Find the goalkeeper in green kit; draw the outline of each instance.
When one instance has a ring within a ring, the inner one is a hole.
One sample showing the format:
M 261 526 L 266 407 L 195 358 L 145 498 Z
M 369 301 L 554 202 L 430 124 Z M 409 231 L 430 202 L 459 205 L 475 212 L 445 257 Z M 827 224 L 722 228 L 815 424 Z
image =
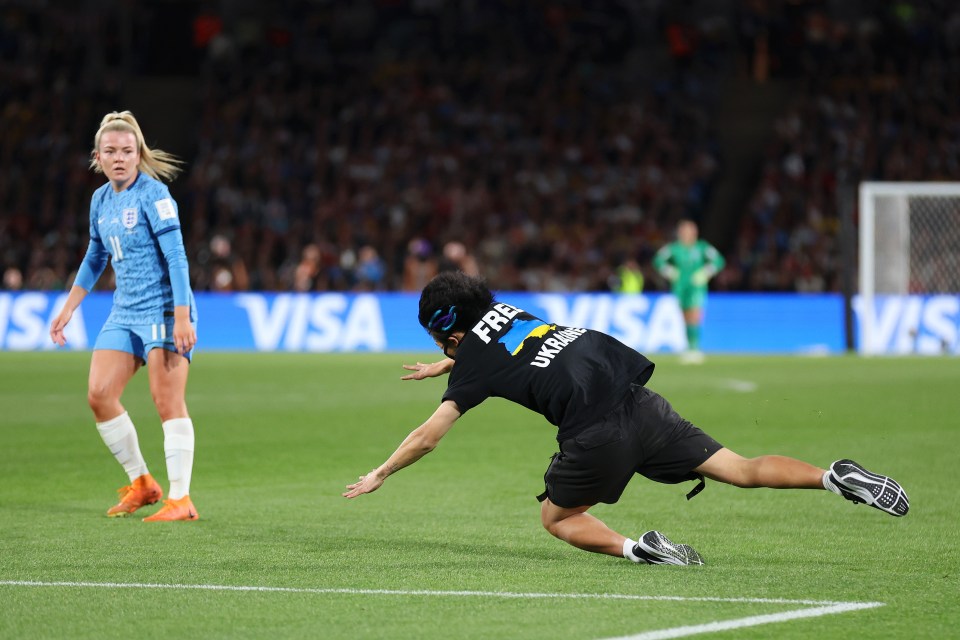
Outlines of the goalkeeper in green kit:
M 677 298 L 684 316 L 689 351 L 684 355 L 684 362 L 701 363 L 703 358 L 699 348 L 703 311 L 706 301 L 708 281 L 725 266 L 725 259 L 714 247 L 704 240 L 698 238 L 698 227 L 692 220 L 681 220 L 677 228 L 677 240 L 664 246 L 655 254 L 653 262 L 655 269 L 671 283 L 672 292 Z

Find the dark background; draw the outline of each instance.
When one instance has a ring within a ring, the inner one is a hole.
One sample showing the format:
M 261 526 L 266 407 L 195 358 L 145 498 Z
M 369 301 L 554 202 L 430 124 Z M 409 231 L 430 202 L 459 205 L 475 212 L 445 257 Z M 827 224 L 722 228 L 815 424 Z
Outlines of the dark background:
M 949 1 L 709 1 L 366 0 L 263 3 L 251 1 L 90 1 L 78 2 L 0 2 L 0 268 L 5 289 L 67 288 L 87 246 L 89 197 L 104 179 L 87 168 L 94 134 L 104 113 L 130 108 L 138 118 L 149 146 L 177 153 L 186 163 L 184 173 L 169 185 L 179 205 L 196 290 L 418 290 L 436 269 L 460 268 L 482 272 L 495 289 L 593 291 L 616 287 L 616 269 L 630 258 L 642 265 L 648 289 L 664 288 L 649 262 L 682 217 L 692 218 L 729 261 L 711 288 L 741 291 L 840 291 L 849 287 L 855 266 L 856 185 L 862 180 L 957 180 L 960 155 L 960 7 Z

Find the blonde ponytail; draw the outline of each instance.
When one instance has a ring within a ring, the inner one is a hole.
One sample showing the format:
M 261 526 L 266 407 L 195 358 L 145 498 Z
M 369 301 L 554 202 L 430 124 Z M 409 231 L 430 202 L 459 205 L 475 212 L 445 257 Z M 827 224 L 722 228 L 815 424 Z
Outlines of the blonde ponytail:
M 172 180 L 181 172 L 183 161 L 172 154 L 158 149 L 150 149 L 146 144 L 138 122 L 129 110 L 119 112 L 112 112 L 105 115 L 95 136 L 94 147 L 91 153 L 90 167 L 97 173 L 102 173 L 102 169 L 96 158 L 102 134 L 108 131 L 116 131 L 134 133 L 140 157 L 138 169 L 157 179 Z

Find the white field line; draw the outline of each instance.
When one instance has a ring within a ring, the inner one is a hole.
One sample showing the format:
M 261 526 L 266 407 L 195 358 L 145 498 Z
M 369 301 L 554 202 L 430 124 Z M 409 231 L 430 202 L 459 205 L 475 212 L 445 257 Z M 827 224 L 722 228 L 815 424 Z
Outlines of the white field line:
M 819 606 L 831 606 L 855 604 L 862 605 L 881 606 L 885 603 L 855 603 L 839 601 L 768 598 L 755 598 L 695 597 L 604 593 L 519 592 L 455 590 L 406 590 L 339 588 L 281 587 L 247 585 L 135 583 L 68 581 L 46 581 L 0 580 L 0 586 L 51 587 L 64 587 L 87 588 L 195 590 L 324 594 L 418 596 L 486 597 L 516 599 L 601 599 L 647 601 L 700 602 L 771 604 Z
M 882 602 L 849 602 L 770 598 L 755 598 L 693 597 L 600 593 L 555 593 L 452 590 L 405 590 L 338 588 L 315 588 L 198 584 L 121 583 L 109 582 L 0 580 L 0 586 L 123 589 L 197 590 L 239 592 L 326 594 L 436 597 L 476 597 L 518 599 L 579 599 L 674 602 L 701 602 L 798 605 L 810 607 L 777 613 L 646 632 L 640 634 L 607 639 L 612 640 L 655 640 L 684 637 L 700 634 L 847 612 L 883 606 Z
M 758 387 L 757 383 L 752 381 L 732 378 L 722 378 L 717 381 L 719 387 L 723 389 L 729 390 L 742 393 L 751 393 L 756 391 Z
M 770 614 L 707 623 L 703 624 L 665 629 L 645 632 L 639 634 L 605 639 L 603 640 L 662 640 L 687 637 L 695 635 L 724 631 L 806 618 L 811 618 L 883 606 L 885 603 L 873 602 L 847 602 L 813 608 L 793 610 Z

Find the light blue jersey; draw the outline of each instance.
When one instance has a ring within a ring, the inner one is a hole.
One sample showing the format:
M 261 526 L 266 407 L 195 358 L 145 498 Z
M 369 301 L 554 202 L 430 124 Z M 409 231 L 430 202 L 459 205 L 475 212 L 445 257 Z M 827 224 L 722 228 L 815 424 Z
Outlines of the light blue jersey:
M 141 171 L 132 184 L 120 193 L 115 192 L 108 181 L 93 194 L 90 210 L 90 245 L 75 284 L 90 289 L 105 267 L 107 253 L 116 275 L 116 286 L 111 313 L 106 321 L 123 325 L 147 325 L 172 323 L 174 305 L 190 305 L 190 320 L 196 322 L 196 304 L 190 288 L 177 205 L 172 198 L 166 185 Z

